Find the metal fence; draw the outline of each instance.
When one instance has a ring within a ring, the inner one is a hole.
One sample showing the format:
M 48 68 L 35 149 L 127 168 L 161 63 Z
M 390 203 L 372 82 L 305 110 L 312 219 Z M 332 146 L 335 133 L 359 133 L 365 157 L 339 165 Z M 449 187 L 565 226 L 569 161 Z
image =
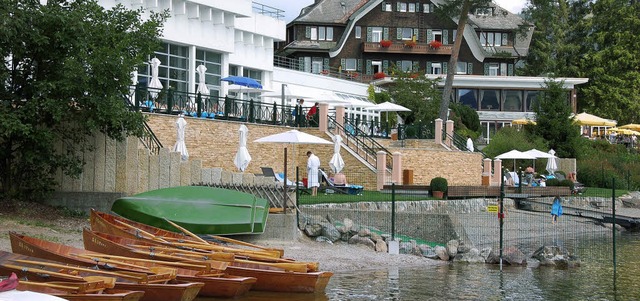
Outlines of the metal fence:
M 529 256 L 541 246 L 558 245 L 564 247 L 572 254 L 581 254 L 585 256 L 599 256 L 604 260 L 612 260 L 615 234 L 611 227 L 613 220 L 622 228 L 637 229 L 640 225 L 640 209 L 633 208 L 623 198 L 615 197 L 616 190 L 588 188 L 581 194 L 575 194 L 567 187 L 524 187 L 519 190 L 512 187 L 448 187 L 449 192 L 455 191 L 456 196 L 449 195 L 447 199 L 435 199 L 428 186 L 385 186 L 385 190 L 379 192 L 367 187 L 360 193 L 347 189 L 339 192 L 323 182 L 318 196 L 299 195 L 298 204 L 302 218 L 321 217 L 336 225 L 342 225 L 351 221 L 356 229 L 363 228 L 406 242 L 415 241 L 416 245 L 443 246 L 451 240 L 459 240 L 468 246 L 483 249 L 503 250 L 513 245 Z M 550 213 L 555 196 L 562 198 L 563 214 L 554 222 Z M 358 178 L 347 175 L 349 184 L 356 184 Z M 596 245 L 604 245 L 606 250 L 590 248 Z

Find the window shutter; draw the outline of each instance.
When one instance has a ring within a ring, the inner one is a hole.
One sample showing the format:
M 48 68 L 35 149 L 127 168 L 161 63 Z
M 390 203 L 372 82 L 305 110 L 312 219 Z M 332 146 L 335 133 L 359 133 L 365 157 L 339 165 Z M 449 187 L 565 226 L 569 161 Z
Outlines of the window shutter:
M 514 64 L 508 64 L 508 76 L 513 76 L 514 74 Z
M 488 63 L 484 63 L 484 75 L 489 75 L 489 65 Z
M 430 11 L 428 12 L 434 12 L 434 10 L 435 8 L 433 3 L 430 3 L 429 6 Z
M 389 68 L 389 61 L 387 60 L 383 60 L 382 66 L 383 72 L 387 73 Z
M 324 58 L 323 61 L 323 69 L 326 70 L 330 70 L 330 62 L 329 58 Z
M 412 72 L 418 72 L 420 68 L 420 62 L 418 61 L 413 61 L 412 66 Z
M 300 71 L 304 71 L 304 65 L 305 67 L 304 59 L 306 58 L 302 57 L 298 57 L 298 70 Z
M 467 74 L 473 74 L 473 63 L 468 63 L 467 68 Z
M 362 72 L 363 68 L 362 64 L 362 62 L 363 64 L 362 59 L 357 59 L 357 69 L 355 70 Z
M 420 12 L 421 8 L 421 4 L 419 3 L 415 3 L 415 10 L 416 8 L 415 12 L 418 13 Z
M 402 28 L 397 28 L 396 32 L 397 32 L 396 40 L 397 38 L 397 40 L 401 40 L 402 38 Z
M 429 74 L 433 74 L 432 69 L 432 62 L 427 62 L 426 67 L 427 65 L 427 69 L 425 73 Z
M 366 60 L 366 73 L 367 75 L 371 75 L 372 73 L 372 60 Z
M 448 35 L 449 31 L 447 30 L 443 30 L 442 33 L 442 39 L 443 39 L 442 43 L 445 44 L 449 44 L 449 39 Z
M 442 70 L 443 74 L 447 74 L 448 72 L 448 63 L 446 62 L 442 62 Z
M 400 11 L 400 9 L 401 3 L 399 2 L 395 3 L 397 4 L 397 8 L 396 11 Z
M 310 38 L 311 36 L 311 28 L 310 26 L 306 26 L 305 31 L 305 38 Z
M 372 29 L 371 27 L 367 27 L 367 36 L 366 38 L 367 42 L 372 42 Z
M 413 31 L 413 35 L 415 36 L 415 40 L 418 41 L 419 39 L 419 30 L 418 28 L 414 28 Z
M 500 45 L 507 46 L 508 44 L 508 35 L 507 33 L 503 33 L 502 36 L 502 44 Z
M 341 61 L 340 66 L 341 70 L 345 69 L 346 61 L 346 59 L 342 58 Z
M 383 12 L 387 10 L 384 9 L 386 8 L 386 3 L 388 2 L 382 2 L 381 9 Z
M 399 71 L 403 71 L 402 68 L 402 61 L 397 61 L 396 63 L 396 67 Z
M 427 29 L 427 43 L 431 41 L 433 41 L 433 30 L 429 29 Z
M 389 38 L 389 29 L 388 27 L 384 27 L 383 30 L 383 39 L 387 40 L 391 40 Z

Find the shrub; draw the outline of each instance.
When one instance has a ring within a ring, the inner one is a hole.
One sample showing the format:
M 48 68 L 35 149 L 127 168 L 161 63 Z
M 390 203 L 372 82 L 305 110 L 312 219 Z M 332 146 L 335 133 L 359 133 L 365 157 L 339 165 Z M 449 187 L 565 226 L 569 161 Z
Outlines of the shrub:
M 550 179 L 549 178 L 546 182 L 546 186 L 560 186 L 560 181 L 558 179 L 554 178 Z
M 430 187 L 432 191 L 439 191 L 446 192 L 448 189 L 448 183 L 446 179 L 442 177 L 435 177 L 437 178 L 433 178 L 430 183 Z

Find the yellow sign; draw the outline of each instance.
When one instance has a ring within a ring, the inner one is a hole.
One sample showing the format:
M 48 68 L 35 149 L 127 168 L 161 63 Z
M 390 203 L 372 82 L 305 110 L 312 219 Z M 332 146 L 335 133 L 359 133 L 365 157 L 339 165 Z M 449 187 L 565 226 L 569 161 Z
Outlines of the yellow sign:
M 487 207 L 487 212 L 498 212 L 498 205 L 490 205 L 488 206 Z

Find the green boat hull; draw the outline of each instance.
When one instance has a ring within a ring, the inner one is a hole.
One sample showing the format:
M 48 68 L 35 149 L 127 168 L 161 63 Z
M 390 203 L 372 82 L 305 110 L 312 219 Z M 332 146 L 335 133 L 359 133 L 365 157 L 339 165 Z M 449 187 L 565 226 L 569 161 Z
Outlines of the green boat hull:
M 264 232 L 268 215 L 269 207 L 268 201 L 249 194 L 233 190 L 198 186 L 181 186 L 150 191 L 131 196 L 117 199 L 112 206 L 111 210 L 121 216 L 139 222 L 171 231 L 181 232 L 167 222 L 165 218 L 196 234 L 232 235 L 237 234 L 259 234 Z

